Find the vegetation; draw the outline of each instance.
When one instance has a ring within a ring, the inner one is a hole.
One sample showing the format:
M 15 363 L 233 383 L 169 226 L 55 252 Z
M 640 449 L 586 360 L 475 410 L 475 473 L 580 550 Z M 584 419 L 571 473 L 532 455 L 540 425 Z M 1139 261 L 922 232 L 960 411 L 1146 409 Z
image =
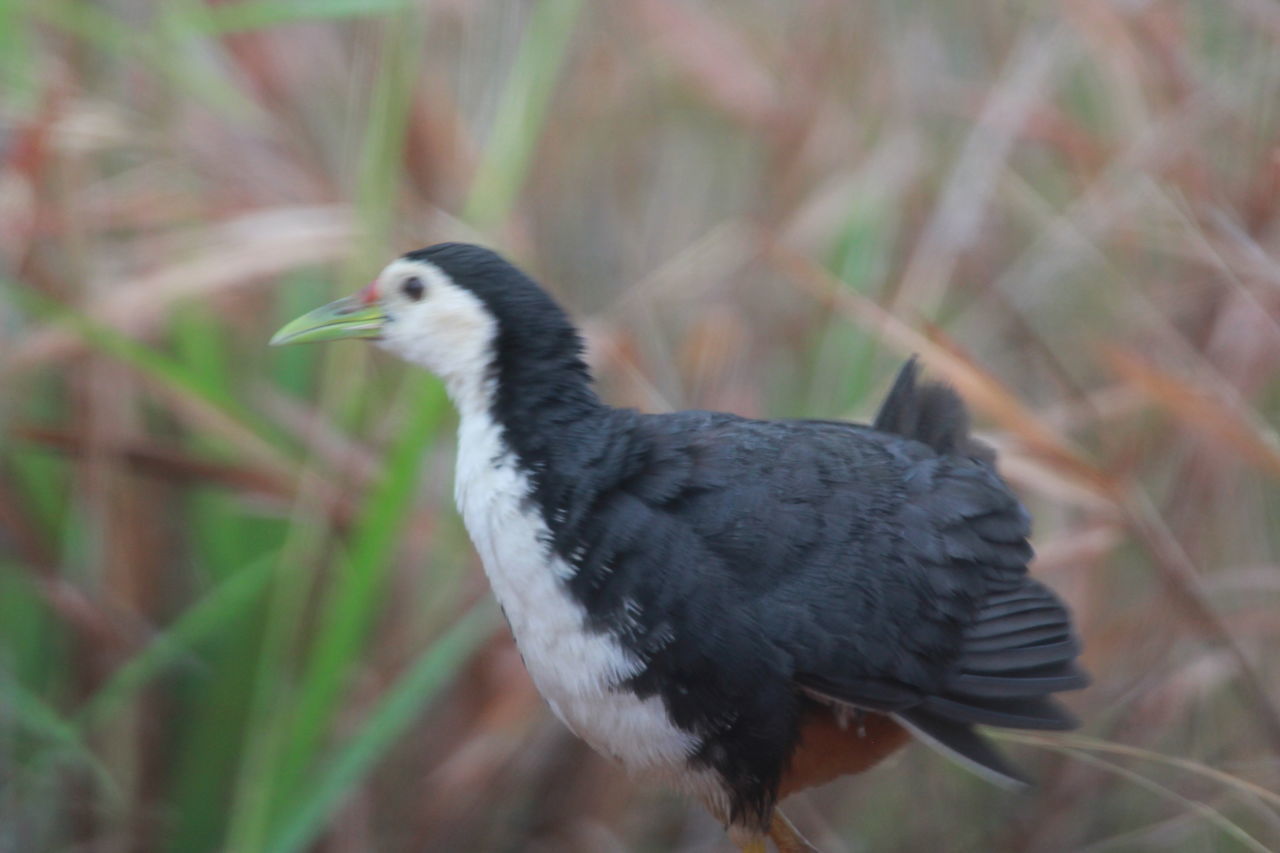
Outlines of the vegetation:
M 823 850 L 1262 850 L 1280 848 L 1280 373 L 1280 9 L 1267 0 L 869 2 L 374 0 L 0 0 L 0 850 L 297 851 L 723 850 L 721 830 L 695 807 L 624 776 L 572 739 L 532 692 L 450 502 L 454 416 L 436 382 L 358 344 L 267 350 L 279 322 L 362 284 L 394 253 L 450 238 L 495 244 L 547 282 L 584 322 L 604 392 L 613 402 L 649 408 L 711 407 L 764 416 L 868 417 L 898 363 L 912 351 L 963 392 L 1036 518 L 1037 571 L 1074 603 L 1096 685 L 1069 698 L 1085 726 L 1072 736 L 1006 734 L 1005 745 L 1041 782 L 1032 794 L 1011 797 L 916 747 L 874 772 L 793 798 L 788 811 Z

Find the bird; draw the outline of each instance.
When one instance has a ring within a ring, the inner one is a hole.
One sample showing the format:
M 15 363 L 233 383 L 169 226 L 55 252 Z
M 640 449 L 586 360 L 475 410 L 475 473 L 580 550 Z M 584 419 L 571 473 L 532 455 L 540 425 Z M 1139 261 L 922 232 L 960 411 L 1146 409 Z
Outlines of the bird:
M 788 794 L 868 769 L 913 740 L 926 743 L 994 782 L 1019 787 L 1027 782 L 974 726 L 1061 730 L 1077 724 L 1053 694 L 1085 687 L 1089 680 L 1076 661 L 1082 645 L 1066 604 L 1031 574 L 1030 516 L 997 471 L 994 451 L 973 437 L 964 401 L 946 384 L 922 381 L 915 357 L 905 362 L 871 424 L 811 419 L 764 420 L 705 410 L 652 413 L 611 406 L 597 394 L 581 336 L 566 311 L 535 281 L 492 249 L 463 243 L 441 243 L 397 257 L 360 291 L 288 322 L 270 341 L 274 345 L 360 337 L 440 377 L 459 415 L 454 499 L 532 681 L 558 719 L 595 750 L 639 776 L 668 785 L 704 804 L 742 853 L 814 850 L 777 806 Z

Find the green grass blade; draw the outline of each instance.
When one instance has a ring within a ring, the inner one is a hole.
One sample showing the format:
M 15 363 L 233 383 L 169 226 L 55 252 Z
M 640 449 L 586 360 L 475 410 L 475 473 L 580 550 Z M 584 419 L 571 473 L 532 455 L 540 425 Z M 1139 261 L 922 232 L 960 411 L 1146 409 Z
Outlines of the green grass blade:
M 410 0 L 243 0 L 243 2 L 209 5 L 199 23 L 200 28 L 212 35 L 263 29 L 287 24 L 383 15 L 400 11 L 411 5 Z
M 192 647 L 215 633 L 233 617 L 258 601 L 270 581 L 275 564 L 274 554 L 251 563 L 213 589 L 175 621 L 169 628 L 156 635 L 146 647 L 117 669 L 110 678 L 75 714 L 75 724 L 81 729 L 91 728 L 104 722 L 134 697 L 138 690 L 163 671 L 189 655 Z
M 282 804 L 289 802 L 320 752 L 347 676 L 363 648 L 366 629 L 379 602 L 399 532 L 412 504 L 420 460 L 434 438 L 435 426 L 445 406 L 439 384 L 417 375 L 404 387 L 410 403 L 410 422 L 401 425 L 401 438 L 350 537 L 350 554 L 336 562 L 337 577 L 326 594 L 320 628 L 296 686 L 282 687 L 290 651 L 298 646 L 302 624 L 301 603 L 310 596 L 309 566 L 316 564 L 325 539 L 321 531 L 296 528 L 284 553 L 293 566 L 273 595 L 251 717 L 250 734 L 229 820 L 229 844 L 239 849 L 260 849 Z M 418 19 L 405 15 L 387 23 L 360 158 L 357 193 L 364 234 L 384 234 L 395 206 L 396 190 L 413 90 L 421 60 L 423 33 Z M 349 368 L 358 351 L 330 353 L 329 366 Z M 351 375 L 351 370 L 325 370 L 326 387 L 339 387 L 336 378 Z M 337 406 L 353 410 L 361 395 L 348 394 Z
M 433 441 L 446 405 L 443 391 L 437 382 L 417 374 L 410 376 L 402 391 L 409 413 L 408 421 L 399 426 L 400 439 L 389 452 L 383 475 L 373 489 L 351 535 L 349 554 L 336 565 L 336 579 L 326 594 L 321 631 L 306 662 L 297 707 L 271 786 L 269 801 L 275 804 L 288 801 L 318 753 L 336 709 L 344 682 L 361 653 L 368 626 L 381 599 L 401 529 L 413 505 L 421 459 Z M 385 234 L 395 210 L 396 189 L 415 80 L 421 60 L 422 29 L 403 19 L 389 29 L 384 59 L 377 76 L 360 163 L 357 192 L 359 213 L 366 234 Z
M 230 391 L 235 385 L 229 359 L 226 331 L 208 312 L 193 305 L 183 305 L 173 316 L 171 324 L 171 339 L 176 361 L 185 367 L 188 372 L 201 378 L 200 385 L 224 399 L 232 399 Z
M 522 187 L 568 45 L 582 6 L 582 0 L 543 0 L 536 7 L 505 86 L 491 133 L 472 185 L 464 217 L 478 228 L 493 227 L 510 211 Z
M 320 528 L 307 523 L 309 507 L 301 506 L 280 552 L 262 639 L 256 651 L 256 663 L 241 755 L 226 825 L 227 850 L 258 850 L 262 848 L 272 813 L 272 800 L 280 757 L 288 738 L 289 710 L 296 694 L 290 662 L 296 654 L 296 645 L 312 583 L 311 563 L 324 537 Z
M 35 105 L 38 88 L 35 70 L 33 35 L 25 15 L 25 0 L 0 0 L 0 91 L 11 112 L 10 118 L 25 113 Z
M 65 627 L 49 608 L 48 597 L 39 590 L 30 569 L 15 561 L 0 560 L 0 671 L 6 671 L 10 678 L 43 695 L 56 694 L 65 677 Z
M 67 326 L 98 351 L 127 365 L 192 402 L 242 436 L 250 450 L 266 463 L 276 465 L 285 461 L 283 451 L 291 450 L 289 442 L 277 429 L 240 404 L 226 389 L 219 378 L 170 357 L 28 288 L 7 282 L 9 289 L 28 310 L 49 322 Z
M 851 333 L 848 319 L 834 312 L 813 351 L 812 381 L 805 401 L 785 400 L 785 411 L 805 411 L 844 416 L 861 405 L 873 388 L 877 372 L 874 368 L 880 345 L 876 336 Z M 894 241 L 897 212 L 891 204 L 875 199 L 853 203 L 827 262 L 827 268 L 850 287 L 862 294 L 874 297 L 884 282 Z
M 441 384 L 417 372 L 408 375 L 409 420 L 400 426 L 400 439 L 387 456 L 384 473 L 364 507 L 353 534 L 350 553 L 338 566 L 338 576 L 327 598 L 327 607 L 321 622 L 324 626 L 308 664 L 280 784 L 280 793 L 285 797 L 296 787 L 317 751 L 336 709 L 343 685 L 361 651 L 365 634 L 384 593 L 391 560 L 414 502 L 423 456 L 434 441 L 447 404 Z
M 77 725 L 63 716 L 38 696 L 32 693 L 23 685 L 8 677 L 4 670 L 0 670 L 0 726 L 8 722 L 38 739 L 45 741 L 53 748 L 69 756 L 90 771 L 93 777 L 112 800 L 120 800 L 122 792 L 106 765 L 102 763 L 83 740 Z
M 158 65 L 154 45 L 146 39 L 140 39 L 137 31 L 99 4 L 69 0 L 44 0 L 38 3 L 27 3 L 27 13 L 51 28 L 76 37 L 106 53 L 132 56 L 154 67 Z
M 294 853 L 307 847 L 316 837 L 347 794 L 367 776 L 377 762 L 410 727 L 492 630 L 496 620 L 490 606 L 477 606 L 470 611 L 424 652 L 380 701 L 360 727 L 358 733 L 339 750 L 306 788 L 284 817 L 266 849 L 271 853 Z
M 225 118 L 243 120 L 255 114 L 256 108 L 241 91 L 206 65 L 193 61 L 189 46 L 175 45 L 166 39 L 198 34 L 188 26 L 182 27 L 183 19 L 167 4 L 156 4 L 158 16 L 145 22 L 127 20 L 114 14 L 103 4 L 65 0 L 41 0 L 26 4 L 30 15 L 48 26 L 79 39 L 105 53 L 139 62 L 162 78 L 172 82 L 179 92 L 194 96 L 202 102 L 221 111 Z
M 357 211 L 365 234 L 381 235 L 389 233 L 397 213 L 397 203 L 400 197 L 399 184 L 403 171 L 403 156 L 415 82 L 419 75 L 424 34 L 420 28 L 402 20 L 388 36 L 387 56 L 378 76 L 368 119 L 369 128 L 363 142 L 357 188 Z M 385 247 L 380 240 L 365 241 L 364 249 L 382 252 Z

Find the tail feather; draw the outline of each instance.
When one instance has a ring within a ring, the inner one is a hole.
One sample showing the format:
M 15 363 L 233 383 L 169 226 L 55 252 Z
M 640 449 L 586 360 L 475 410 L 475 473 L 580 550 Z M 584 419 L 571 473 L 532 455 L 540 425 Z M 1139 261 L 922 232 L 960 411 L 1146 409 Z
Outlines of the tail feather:
M 1071 636 L 1053 642 L 1016 645 L 1011 647 L 998 647 L 985 650 L 976 650 L 970 646 L 966 647 L 965 661 L 968 673 L 1006 672 L 1039 667 L 1059 663 L 1063 660 L 1072 658 L 1080 652 L 1079 642 Z
M 1088 681 L 1074 666 L 1065 665 L 1043 673 L 1030 674 L 1022 672 L 1011 672 L 1005 675 L 977 675 L 966 672 L 954 678 L 950 684 L 947 695 L 954 695 L 976 700 L 988 698 L 997 699 L 1033 696 L 1084 688 Z
M 918 383 L 919 366 L 917 358 L 913 355 L 901 368 L 873 423 L 874 429 L 919 441 L 943 455 L 955 454 L 994 461 L 994 453 L 989 447 L 969 436 L 970 421 L 967 409 L 961 397 L 951 387 L 935 382 Z
M 965 649 L 967 653 L 978 654 L 1010 648 L 1060 642 L 1072 638 L 1069 625 L 1057 624 L 1038 624 L 1033 618 L 1029 618 L 1013 623 L 1001 632 L 973 633 L 966 637 Z
M 1077 727 L 1077 720 L 1057 702 L 1047 696 L 1040 697 L 986 700 L 979 703 L 951 697 L 928 697 L 921 706 L 940 717 L 962 724 L 971 724 L 1010 728 L 1059 731 Z
M 922 708 L 914 708 L 894 715 L 895 719 L 909 730 L 918 738 L 977 774 L 1002 787 L 1024 788 L 1030 785 L 1029 780 L 1013 768 L 990 743 L 975 732 L 969 725 L 951 720 Z
M 966 649 L 971 648 L 970 643 L 977 641 L 995 641 L 999 638 L 1004 638 L 1004 647 L 1009 647 L 1012 643 L 1032 641 L 1024 638 L 1037 634 L 1056 636 L 1071 630 L 1069 617 L 1056 615 L 1054 611 L 1046 609 L 1018 613 L 1003 617 L 997 621 L 982 623 L 972 628 L 965 638 Z
M 1023 785 L 1027 783 L 973 727 L 977 725 L 1046 730 L 1074 729 L 1076 721 L 1051 695 L 1087 686 L 1088 679 L 1074 662 L 1081 649 L 1066 608 L 1053 592 L 1025 574 L 1025 557 L 1014 569 L 989 559 L 978 560 L 987 578 L 986 597 L 963 635 L 958 656 L 940 690 L 889 712 L 919 737 L 989 779 L 1006 784 Z M 873 424 L 875 429 L 924 443 L 942 455 L 962 455 L 994 464 L 994 452 L 970 436 L 968 413 L 959 395 L 943 384 L 918 382 L 918 361 L 913 357 L 902 367 Z M 962 519 L 972 537 L 984 544 L 1025 544 L 1027 521 L 1025 514 L 1001 508 L 999 512 L 973 513 Z

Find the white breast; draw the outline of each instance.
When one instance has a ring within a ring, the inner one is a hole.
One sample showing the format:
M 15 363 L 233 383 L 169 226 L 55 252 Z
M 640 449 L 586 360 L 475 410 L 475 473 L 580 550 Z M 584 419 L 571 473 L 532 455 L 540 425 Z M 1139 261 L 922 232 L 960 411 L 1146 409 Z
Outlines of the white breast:
M 539 511 L 526 501 L 530 481 L 516 466 L 498 428 L 486 411 L 464 413 L 460 427 L 455 490 L 456 501 L 497 599 L 503 609 L 532 680 L 558 717 L 596 750 L 637 771 L 665 771 L 690 756 L 697 740 L 671 724 L 658 697 L 641 700 L 619 684 L 640 671 L 642 664 L 611 636 L 586 631 L 583 607 L 570 594 L 563 580 L 572 576 L 573 568 L 549 550 L 548 531 Z

